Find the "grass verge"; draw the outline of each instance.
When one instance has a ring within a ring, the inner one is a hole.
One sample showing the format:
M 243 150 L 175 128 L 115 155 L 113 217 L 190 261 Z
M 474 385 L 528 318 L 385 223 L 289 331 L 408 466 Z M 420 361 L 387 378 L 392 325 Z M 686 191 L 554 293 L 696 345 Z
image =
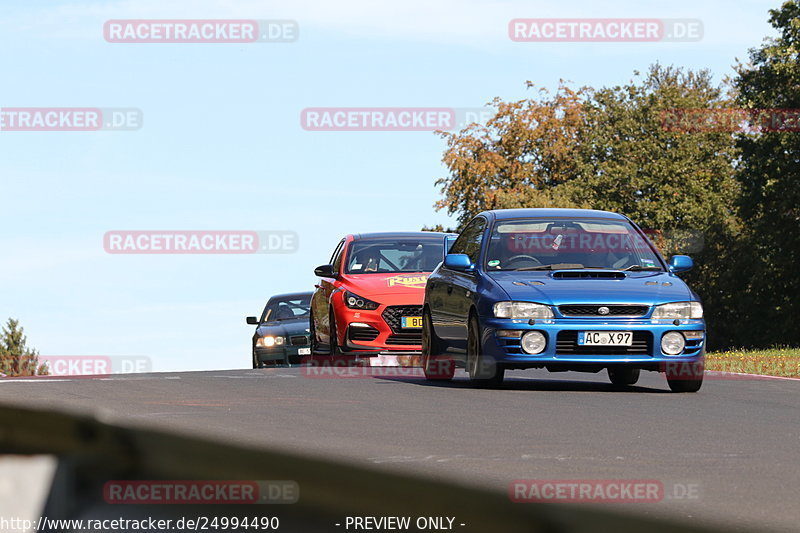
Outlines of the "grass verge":
M 795 377 L 800 378 L 800 348 L 793 348 L 778 347 L 762 350 L 749 350 L 739 349 L 717 352 L 711 352 L 706 355 L 706 370 L 715 371 L 743 373 L 787 377 Z

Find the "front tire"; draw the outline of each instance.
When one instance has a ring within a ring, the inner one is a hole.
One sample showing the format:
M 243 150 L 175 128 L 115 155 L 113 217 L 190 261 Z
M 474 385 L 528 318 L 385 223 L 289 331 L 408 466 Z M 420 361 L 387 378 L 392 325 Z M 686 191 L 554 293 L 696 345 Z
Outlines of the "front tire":
M 693 363 L 682 363 L 687 366 L 679 372 L 672 372 L 674 376 L 670 377 L 669 371 L 666 376 L 669 388 L 672 392 L 681 393 L 691 393 L 698 392 L 702 385 L 704 374 L 704 361 Z M 686 379 L 687 373 L 689 377 Z
M 330 355 L 333 357 L 337 356 L 342 355 L 342 350 L 338 342 L 338 335 L 335 318 L 335 313 L 332 307 L 330 310 L 329 327 L 329 335 Z
M 313 313 L 312 313 L 309 319 L 309 341 L 310 347 L 311 357 L 312 359 L 315 355 L 319 355 L 318 348 L 318 344 L 314 322 Z
M 255 353 L 253 353 L 252 360 L 253 365 L 253 369 L 259 369 L 264 368 L 264 364 L 258 358 Z
M 427 380 L 436 381 L 448 381 L 453 379 L 455 371 L 455 366 L 454 361 L 450 358 L 443 358 L 441 355 L 442 350 L 440 341 L 433 330 L 432 321 L 429 310 L 423 311 L 422 352 L 422 366 L 424 374 Z
M 477 317 L 473 315 L 470 319 L 468 330 L 467 355 L 467 368 L 470 378 L 470 382 L 477 388 L 497 388 L 501 386 L 504 378 L 504 369 L 500 366 L 491 358 L 481 354 L 481 342 L 480 344 L 481 332 L 480 325 Z
M 618 386 L 630 386 L 635 384 L 638 382 L 640 375 L 640 369 L 636 368 L 620 367 L 613 366 L 607 369 L 609 378 L 612 384 Z

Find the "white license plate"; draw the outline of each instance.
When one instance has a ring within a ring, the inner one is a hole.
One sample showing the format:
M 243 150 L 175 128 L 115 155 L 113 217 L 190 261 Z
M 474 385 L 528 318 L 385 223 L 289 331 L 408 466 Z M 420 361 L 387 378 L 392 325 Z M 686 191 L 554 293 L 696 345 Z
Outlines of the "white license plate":
M 298 351 L 298 355 L 309 355 L 311 354 L 311 350 L 310 347 L 305 347 L 303 348 L 299 348 Z
M 582 331 L 578 333 L 578 345 L 589 345 L 618 346 L 632 346 L 632 332 L 626 331 Z

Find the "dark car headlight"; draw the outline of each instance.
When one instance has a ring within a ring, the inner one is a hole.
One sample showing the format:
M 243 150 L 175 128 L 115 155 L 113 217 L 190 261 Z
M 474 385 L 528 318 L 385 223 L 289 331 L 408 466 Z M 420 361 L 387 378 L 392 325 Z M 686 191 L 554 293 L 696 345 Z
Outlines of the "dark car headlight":
M 380 304 L 371 300 L 359 296 L 351 292 L 347 291 L 344 294 L 344 302 L 347 307 L 352 309 L 367 310 L 374 310 L 378 308 Z
M 256 343 L 256 347 L 269 348 L 277 346 L 281 346 L 284 344 L 285 340 L 283 336 L 265 335 L 267 336 L 262 336 L 257 339 Z

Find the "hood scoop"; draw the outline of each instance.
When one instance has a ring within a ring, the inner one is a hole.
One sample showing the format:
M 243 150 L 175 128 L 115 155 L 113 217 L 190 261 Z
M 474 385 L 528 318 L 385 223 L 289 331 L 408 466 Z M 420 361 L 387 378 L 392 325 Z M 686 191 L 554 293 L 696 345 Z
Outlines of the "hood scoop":
M 596 270 L 563 270 L 561 271 L 556 271 L 551 274 L 552 278 L 557 279 L 625 279 L 626 275 L 622 272 L 609 270 L 610 271 Z

